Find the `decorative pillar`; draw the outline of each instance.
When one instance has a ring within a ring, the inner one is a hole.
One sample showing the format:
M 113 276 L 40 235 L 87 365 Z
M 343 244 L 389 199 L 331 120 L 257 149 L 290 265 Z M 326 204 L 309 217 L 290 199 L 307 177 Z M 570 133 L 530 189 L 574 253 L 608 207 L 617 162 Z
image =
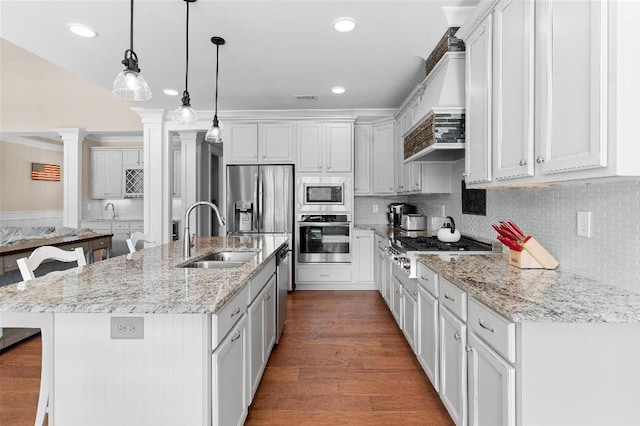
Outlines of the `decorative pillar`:
M 181 170 L 182 174 L 181 178 L 182 210 L 180 217 L 184 217 L 184 214 L 189 206 L 198 200 L 199 165 L 197 159 L 199 150 L 196 131 L 177 131 L 181 141 Z M 181 225 L 183 229 L 187 225 L 183 223 Z M 194 217 L 191 223 L 196 223 Z M 195 229 L 193 226 L 191 229 Z
M 75 228 L 79 228 L 82 216 L 82 143 L 86 134 L 84 131 L 78 128 L 60 128 L 54 130 L 62 137 L 63 143 L 63 174 L 62 178 L 63 182 L 63 226 Z
M 171 212 L 172 195 L 170 191 L 171 168 L 169 163 L 172 159 L 169 134 L 164 125 L 165 109 L 147 109 L 135 107 L 131 109 L 139 115 L 143 124 L 144 168 L 144 233 L 159 244 L 169 243 L 172 239 L 171 226 L 172 221 Z

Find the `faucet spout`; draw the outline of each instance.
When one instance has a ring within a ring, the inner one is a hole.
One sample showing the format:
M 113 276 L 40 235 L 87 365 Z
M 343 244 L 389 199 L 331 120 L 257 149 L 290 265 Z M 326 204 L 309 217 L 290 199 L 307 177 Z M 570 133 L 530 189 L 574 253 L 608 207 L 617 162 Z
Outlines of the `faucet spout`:
M 109 210 L 109 207 L 111 207 L 111 220 L 114 220 L 116 215 L 115 214 L 115 208 L 113 203 L 109 202 L 105 205 L 105 206 L 104 210 L 107 211 Z
M 185 223 L 183 253 L 185 258 L 191 257 L 191 249 L 193 245 L 190 233 L 190 224 L 189 220 L 191 211 L 198 206 L 207 206 L 211 208 L 216 215 L 217 220 L 220 226 L 225 226 L 226 222 L 224 217 L 222 217 L 217 206 L 215 204 L 205 201 L 200 201 L 194 203 L 188 207 L 185 213 L 184 222 Z

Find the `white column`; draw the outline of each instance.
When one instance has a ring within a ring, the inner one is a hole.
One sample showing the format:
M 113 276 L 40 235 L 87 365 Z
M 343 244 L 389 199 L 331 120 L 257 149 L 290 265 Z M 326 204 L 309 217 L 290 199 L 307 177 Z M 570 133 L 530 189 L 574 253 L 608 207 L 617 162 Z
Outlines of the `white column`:
M 169 134 L 164 125 L 165 109 L 151 110 L 137 107 L 131 109 L 139 115 L 143 124 L 144 168 L 144 233 L 160 244 L 171 242 L 171 211 L 172 195 L 170 191 L 171 168 L 169 163 L 172 159 Z
M 181 164 L 182 174 L 181 178 L 182 210 L 180 217 L 184 217 L 184 213 L 189 206 L 198 200 L 198 190 L 199 164 L 197 160 L 198 146 L 196 131 L 177 131 L 181 141 Z M 187 226 L 183 222 L 182 227 Z M 195 223 L 195 219 L 191 223 Z
M 79 228 L 82 215 L 82 143 L 86 134 L 84 131 L 78 128 L 62 128 L 54 130 L 62 137 L 63 143 L 63 205 L 63 226 L 75 228 Z

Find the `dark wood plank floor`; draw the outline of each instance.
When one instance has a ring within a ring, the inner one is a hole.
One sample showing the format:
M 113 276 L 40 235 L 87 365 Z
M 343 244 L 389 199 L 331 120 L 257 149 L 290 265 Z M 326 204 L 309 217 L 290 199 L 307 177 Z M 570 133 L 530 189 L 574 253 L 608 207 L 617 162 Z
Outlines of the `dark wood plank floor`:
M 274 349 L 250 410 L 246 425 L 449 425 L 453 424 L 438 396 L 428 380 L 378 292 L 372 291 L 296 291 L 289 296 L 288 322 L 280 344 Z M 38 397 L 41 349 L 40 337 L 35 337 L 0 353 L 0 426 L 33 425 Z
M 249 412 L 246 425 L 452 425 L 453 423 L 394 320 L 384 301 L 377 291 L 296 291 L 289 296 L 288 322 L 280 343 L 273 351 Z

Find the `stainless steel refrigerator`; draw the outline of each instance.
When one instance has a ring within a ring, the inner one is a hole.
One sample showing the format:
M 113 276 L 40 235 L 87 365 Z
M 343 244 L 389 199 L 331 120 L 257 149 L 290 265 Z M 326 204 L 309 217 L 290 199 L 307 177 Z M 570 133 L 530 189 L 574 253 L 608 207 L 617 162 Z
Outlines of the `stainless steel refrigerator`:
M 294 215 L 293 208 L 294 186 L 293 182 L 294 174 L 292 165 L 234 165 L 227 167 L 227 232 L 235 234 L 258 233 L 288 233 L 293 236 L 293 223 Z

